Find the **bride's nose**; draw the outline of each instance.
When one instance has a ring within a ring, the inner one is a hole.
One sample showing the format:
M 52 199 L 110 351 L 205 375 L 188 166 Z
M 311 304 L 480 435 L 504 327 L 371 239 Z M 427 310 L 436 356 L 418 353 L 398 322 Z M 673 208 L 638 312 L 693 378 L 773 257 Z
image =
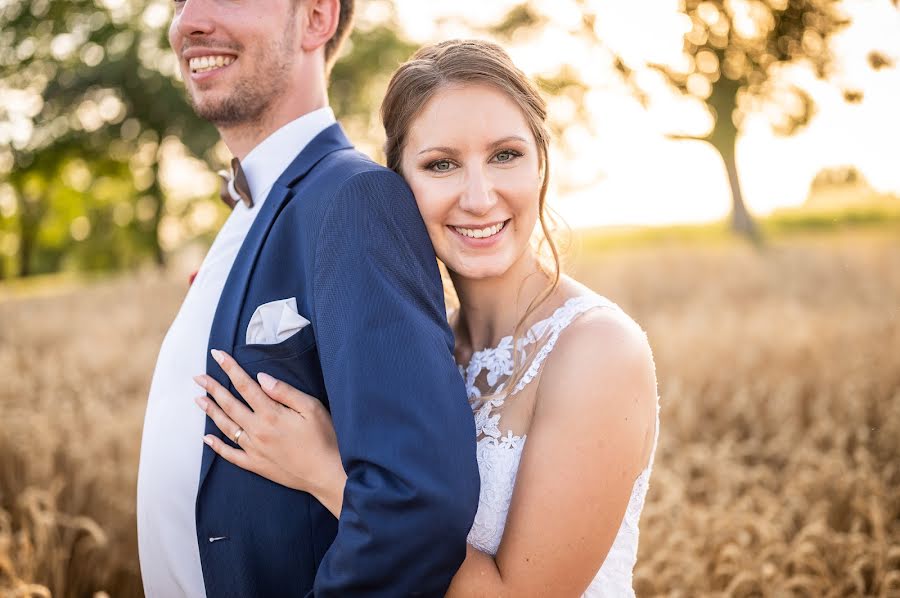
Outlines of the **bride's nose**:
M 480 216 L 489 213 L 497 202 L 497 196 L 489 177 L 480 169 L 476 169 L 468 171 L 465 183 L 465 187 L 462 191 L 459 201 L 460 208 L 469 213 Z

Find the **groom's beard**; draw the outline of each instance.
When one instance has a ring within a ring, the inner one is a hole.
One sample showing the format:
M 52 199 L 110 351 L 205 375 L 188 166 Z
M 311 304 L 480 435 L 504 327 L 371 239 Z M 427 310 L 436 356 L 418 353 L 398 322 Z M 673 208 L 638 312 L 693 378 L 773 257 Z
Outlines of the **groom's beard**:
M 294 20 L 289 18 L 289 24 L 280 40 L 271 40 L 265 45 L 257 45 L 252 53 L 240 53 L 237 62 L 239 67 L 244 68 L 241 63 L 242 59 L 256 58 L 255 69 L 243 75 L 224 97 L 210 98 L 199 101 L 189 92 L 189 100 L 196 114 L 220 128 L 225 128 L 261 122 L 272 103 L 283 91 L 283 85 L 288 75 L 293 59 L 292 50 L 295 34 Z

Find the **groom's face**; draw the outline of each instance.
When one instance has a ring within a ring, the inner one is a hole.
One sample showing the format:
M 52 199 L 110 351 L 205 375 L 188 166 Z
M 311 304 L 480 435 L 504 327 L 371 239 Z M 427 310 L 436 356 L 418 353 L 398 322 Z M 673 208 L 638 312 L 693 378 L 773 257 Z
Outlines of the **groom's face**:
M 300 53 L 297 41 L 297 0 L 176 0 L 174 17 L 169 30 L 169 41 L 179 61 L 180 68 L 192 105 L 199 116 L 223 127 L 259 122 L 275 100 L 293 86 L 290 79 L 295 71 L 293 67 Z

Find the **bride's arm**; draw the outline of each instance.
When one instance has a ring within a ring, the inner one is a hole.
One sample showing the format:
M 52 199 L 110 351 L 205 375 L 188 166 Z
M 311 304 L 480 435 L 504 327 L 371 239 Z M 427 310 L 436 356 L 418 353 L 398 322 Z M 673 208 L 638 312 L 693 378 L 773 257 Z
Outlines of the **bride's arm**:
M 619 530 L 637 476 L 646 466 L 655 436 L 657 391 L 652 356 L 644 335 L 631 321 L 605 309 L 587 313 L 567 328 L 547 360 L 539 383 L 537 404 L 520 465 L 504 534 L 495 559 L 469 546 L 466 560 L 453 579 L 447 596 L 452 598 L 478 596 L 581 596 L 603 562 Z
M 212 377 L 202 374 L 193 378 L 214 400 L 202 395 L 194 400 L 227 437 L 233 440 L 240 428 L 239 449 L 211 434 L 204 436 L 204 441 L 218 454 L 233 464 L 287 487 L 312 494 L 337 518 L 341 513 L 347 476 L 343 468 L 334 427 L 329 413 L 318 399 L 264 373 L 258 374 L 258 382 L 252 379 L 230 355 L 216 350 L 214 356 L 246 404 L 239 401 Z
M 635 480 L 646 465 L 655 438 L 656 410 L 656 383 L 652 355 L 643 332 L 623 316 L 603 309 L 582 315 L 562 335 L 544 365 L 539 383 L 537 404 L 519 469 L 504 534 L 496 558 L 468 546 L 466 559 L 452 580 L 447 596 L 451 598 L 478 596 L 580 596 L 606 557 L 621 524 Z M 221 365 L 253 410 L 248 409 L 211 378 L 197 377 L 217 402 L 198 402 L 227 436 L 233 438 L 238 426 L 245 430 L 237 450 L 212 435 L 205 439 L 215 451 L 232 463 L 289 487 L 311 493 L 336 516 L 340 516 L 345 480 L 330 417 L 320 402 L 283 382 L 267 380 L 263 390 L 227 355 Z

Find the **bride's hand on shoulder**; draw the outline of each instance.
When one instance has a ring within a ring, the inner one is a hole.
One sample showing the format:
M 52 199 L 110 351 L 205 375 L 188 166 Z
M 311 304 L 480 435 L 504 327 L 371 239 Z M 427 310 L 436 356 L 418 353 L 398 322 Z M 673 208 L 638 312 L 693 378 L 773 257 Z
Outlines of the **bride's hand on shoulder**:
M 336 436 L 330 415 L 318 399 L 264 373 L 258 374 L 258 382 L 249 376 L 231 356 L 221 351 L 214 351 L 213 356 L 228 376 L 237 391 L 251 407 L 246 406 L 209 375 L 196 376 L 194 380 L 215 400 L 203 395 L 194 400 L 227 437 L 235 441 L 239 448 L 233 447 L 214 435 L 205 435 L 204 440 L 217 454 L 233 464 L 285 486 L 312 494 L 337 517 L 340 513 L 346 477 L 340 458 Z

